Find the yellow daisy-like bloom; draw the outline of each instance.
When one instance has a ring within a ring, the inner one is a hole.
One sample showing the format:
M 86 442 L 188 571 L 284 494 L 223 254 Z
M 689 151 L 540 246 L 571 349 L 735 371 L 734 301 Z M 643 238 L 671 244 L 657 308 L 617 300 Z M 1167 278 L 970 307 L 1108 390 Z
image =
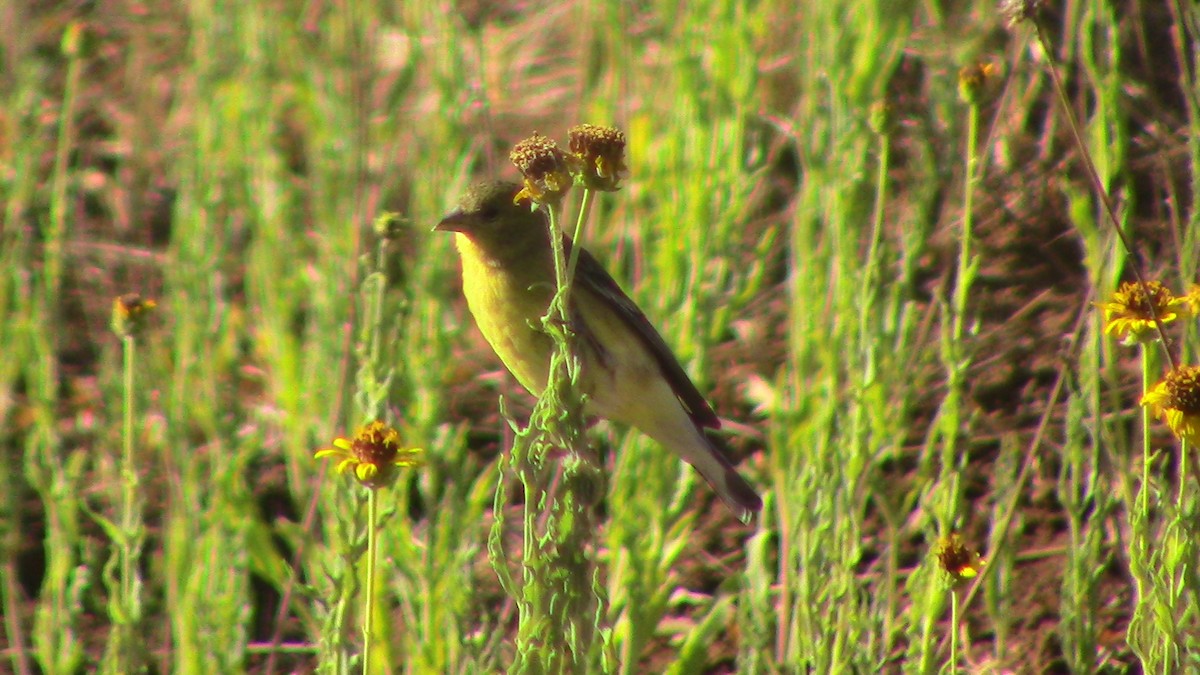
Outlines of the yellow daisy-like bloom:
M 524 187 L 514 198 L 514 203 L 527 199 L 542 204 L 557 204 L 573 184 L 571 173 L 577 160 L 562 151 L 554 141 L 536 132 L 532 136 L 519 142 L 510 153 L 510 161 L 520 170 L 524 177 Z
M 340 474 L 353 468 L 355 478 L 366 487 L 374 489 L 391 484 L 395 480 L 397 467 L 415 467 L 422 463 L 421 455 L 423 451 L 417 448 L 405 448 L 401 445 L 398 431 L 380 421 L 374 421 L 361 428 L 353 439 L 338 438 L 333 441 L 333 447 L 322 449 L 315 453 L 314 458 L 337 457 L 341 460 L 335 470 Z
M 1186 304 L 1188 310 L 1189 316 L 1200 316 L 1200 284 L 1192 284 L 1187 294 L 1183 298 Z
M 569 149 L 581 162 L 580 177 L 584 185 L 591 189 L 603 191 L 618 191 L 622 173 L 628 171 L 624 161 L 626 138 L 623 132 L 614 127 L 606 127 L 588 124 L 580 124 L 568 130 Z
M 1104 311 L 1105 319 L 1104 333 L 1122 339 L 1127 345 L 1151 341 L 1157 337 L 1154 321 L 1154 315 L 1165 326 L 1175 321 L 1194 315 L 1187 297 L 1175 297 L 1170 290 L 1157 281 L 1148 281 L 1145 285 L 1149 298 L 1149 302 L 1141 284 L 1136 282 L 1126 282 L 1121 284 L 1108 303 L 1095 303 Z
M 1150 406 L 1155 415 L 1165 420 L 1168 426 L 1177 437 L 1194 445 L 1200 442 L 1200 366 L 1182 366 L 1170 372 L 1148 392 L 1144 395 L 1141 402 L 1142 406 Z
M 114 299 L 111 321 L 111 328 L 118 335 L 122 337 L 136 337 L 144 329 L 149 314 L 157 305 L 154 300 L 144 298 L 136 293 L 128 293 Z
M 936 555 L 940 566 L 954 581 L 959 582 L 971 579 L 977 576 L 985 564 L 979 553 L 966 548 L 957 532 L 941 537 L 938 542 Z

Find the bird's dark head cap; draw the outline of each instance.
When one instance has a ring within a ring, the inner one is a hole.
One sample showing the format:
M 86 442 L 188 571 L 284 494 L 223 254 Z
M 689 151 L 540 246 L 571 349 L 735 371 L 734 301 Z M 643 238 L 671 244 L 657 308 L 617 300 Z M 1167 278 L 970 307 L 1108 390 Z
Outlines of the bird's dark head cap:
M 521 189 L 520 184 L 504 181 L 486 181 L 471 186 L 461 199 L 458 208 L 446 215 L 434 229 L 440 231 L 450 231 L 473 235 L 482 235 L 497 226 L 521 221 L 529 216 L 530 208 L 528 202 L 514 203 L 515 196 Z

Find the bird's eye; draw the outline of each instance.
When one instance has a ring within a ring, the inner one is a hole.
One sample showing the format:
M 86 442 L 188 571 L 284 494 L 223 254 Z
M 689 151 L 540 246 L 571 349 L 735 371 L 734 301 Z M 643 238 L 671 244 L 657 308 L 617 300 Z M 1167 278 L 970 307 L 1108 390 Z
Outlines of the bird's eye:
M 494 204 L 487 204 L 482 206 L 479 213 L 482 219 L 487 220 L 492 220 L 500 216 L 498 207 Z

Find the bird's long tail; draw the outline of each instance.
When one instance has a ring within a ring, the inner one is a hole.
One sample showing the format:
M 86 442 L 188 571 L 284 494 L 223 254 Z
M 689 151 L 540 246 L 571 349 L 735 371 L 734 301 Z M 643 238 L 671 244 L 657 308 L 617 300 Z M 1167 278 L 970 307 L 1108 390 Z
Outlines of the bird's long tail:
M 714 441 L 693 427 L 692 437 L 670 447 L 697 470 L 719 496 L 742 522 L 749 522 L 755 513 L 762 509 L 763 501 L 756 491 L 737 471 Z

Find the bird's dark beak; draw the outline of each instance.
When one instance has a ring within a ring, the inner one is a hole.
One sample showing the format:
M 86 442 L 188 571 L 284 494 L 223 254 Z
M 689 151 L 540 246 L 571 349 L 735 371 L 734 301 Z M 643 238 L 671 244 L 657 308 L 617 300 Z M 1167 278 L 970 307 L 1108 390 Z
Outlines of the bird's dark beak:
M 434 231 L 453 232 L 461 232 L 465 230 L 468 225 L 470 220 L 470 216 L 461 210 L 454 210 L 446 215 L 434 228 Z

